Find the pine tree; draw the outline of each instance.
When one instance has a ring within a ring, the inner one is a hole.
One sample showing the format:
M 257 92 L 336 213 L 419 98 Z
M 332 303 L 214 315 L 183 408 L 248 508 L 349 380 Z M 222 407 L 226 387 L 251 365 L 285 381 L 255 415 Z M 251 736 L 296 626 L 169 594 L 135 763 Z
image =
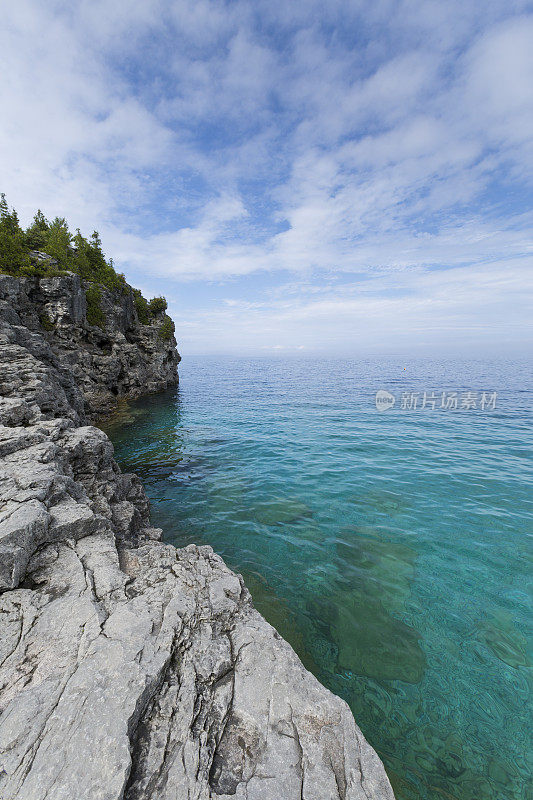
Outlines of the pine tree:
M 8 215 L 9 217 L 9 211 L 5 195 L 5 193 L 1 193 L 0 198 L 0 217 L 3 221 Z
M 130 288 L 124 275 L 115 271 L 113 260 L 106 261 L 99 233 L 95 230 L 88 241 L 78 229 L 72 237 L 65 219 L 58 216 L 50 223 L 39 209 L 32 222 L 24 232 L 21 228 L 16 210 L 10 210 L 4 194 L 0 194 L 0 272 L 23 277 L 30 276 L 38 278 L 58 276 L 64 269 L 75 270 L 89 285 L 88 289 L 93 300 L 95 324 L 104 324 L 105 320 L 97 311 L 99 294 L 102 286 L 115 293 L 129 292 Z M 145 324 L 150 322 L 150 310 L 147 302 L 138 290 L 135 294 L 135 305 Z M 30 259 L 30 250 L 43 251 L 57 261 L 57 267 L 47 259 Z M 158 298 L 152 304 L 159 314 L 162 300 Z
M 101 240 L 97 231 L 94 231 L 88 243 L 87 255 L 93 274 L 93 279 L 99 281 L 107 285 L 114 282 L 115 275 L 114 270 L 110 270 L 103 253 Z
M 102 243 L 98 231 L 93 231 L 91 238 L 91 245 L 97 252 L 103 256 L 102 247 Z
M 33 222 L 27 229 L 25 234 L 26 244 L 30 250 L 41 250 L 45 245 L 47 232 L 50 226 L 40 209 L 35 214 Z
M 58 266 L 62 269 L 68 269 L 71 265 L 72 258 L 71 255 L 71 245 L 72 237 L 69 231 L 67 223 L 64 218 L 56 217 L 49 226 L 47 231 L 43 250 L 58 262 Z
M 19 223 L 18 216 L 15 210 L 10 211 L 5 198 L 5 193 L 0 194 L 0 271 L 16 274 L 30 268 L 30 261 L 22 230 Z
M 89 243 L 87 241 L 81 234 L 79 227 L 72 241 L 74 252 L 72 258 L 72 265 L 74 270 L 84 279 L 90 279 L 92 274 L 90 262 L 88 256 Z

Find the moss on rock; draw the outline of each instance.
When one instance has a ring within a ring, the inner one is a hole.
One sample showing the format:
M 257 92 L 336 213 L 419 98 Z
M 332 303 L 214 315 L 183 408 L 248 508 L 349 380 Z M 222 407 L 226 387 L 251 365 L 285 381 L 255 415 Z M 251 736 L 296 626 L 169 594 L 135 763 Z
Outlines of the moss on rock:
M 86 290 L 86 296 L 87 308 L 86 317 L 88 324 L 99 327 L 104 330 L 106 321 L 104 313 L 101 306 L 102 293 L 100 287 L 94 283 L 90 283 Z

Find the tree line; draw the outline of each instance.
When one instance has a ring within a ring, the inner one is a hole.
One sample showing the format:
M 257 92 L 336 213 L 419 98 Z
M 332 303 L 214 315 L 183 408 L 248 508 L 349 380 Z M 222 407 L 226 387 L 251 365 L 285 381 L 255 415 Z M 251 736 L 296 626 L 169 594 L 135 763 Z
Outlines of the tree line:
M 49 222 L 39 209 L 35 215 L 32 222 L 25 230 L 21 227 L 16 209 L 9 209 L 4 193 L 0 197 L 0 270 L 4 273 L 20 276 L 51 277 L 65 271 L 77 272 L 84 280 L 95 281 L 112 290 L 126 289 L 127 283 L 124 275 L 115 271 L 112 259 L 107 261 L 102 250 L 102 244 L 98 232 L 94 231 L 89 239 L 85 238 L 78 228 L 75 234 L 71 233 L 65 218 L 57 217 Z M 31 256 L 33 250 L 46 254 L 55 260 L 55 264 Z
M 130 288 L 123 274 L 115 271 L 112 259 L 106 260 L 99 235 L 96 230 L 87 240 L 77 228 L 75 235 L 71 233 L 65 218 L 56 216 L 52 221 L 47 220 L 41 210 L 37 211 L 31 224 L 25 229 L 21 227 L 17 212 L 9 207 L 3 192 L 0 196 L 0 273 L 21 277 L 55 277 L 68 271 L 78 273 L 82 279 L 92 283 L 87 289 L 88 321 L 104 328 L 105 321 L 100 305 L 101 294 L 98 284 L 114 292 L 128 292 Z M 152 318 L 166 312 L 167 303 L 164 297 L 156 297 L 149 301 L 144 298 L 139 290 L 133 288 L 133 298 L 139 321 L 143 324 L 148 324 Z M 174 331 L 174 324 L 166 314 L 159 335 L 164 339 L 170 339 Z M 45 253 L 50 259 L 43 259 L 38 253 Z

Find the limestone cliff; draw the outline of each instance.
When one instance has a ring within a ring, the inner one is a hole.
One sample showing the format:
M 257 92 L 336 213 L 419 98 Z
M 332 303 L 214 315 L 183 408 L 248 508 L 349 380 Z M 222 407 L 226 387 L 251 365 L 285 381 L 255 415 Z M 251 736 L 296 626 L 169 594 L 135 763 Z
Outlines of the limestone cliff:
M 101 430 L 84 424 L 85 416 L 110 407 L 115 397 L 166 387 L 175 380 L 176 343 L 159 339 L 157 325 L 140 326 L 130 302 L 104 298 L 106 332 L 86 323 L 84 287 L 75 276 L 43 279 L 0 278 L 0 797 L 12 800 L 342 800 L 392 800 L 393 794 L 381 763 L 358 729 L 346 704 L 326 690 L 306 671 L 291 648 L 255 610 L 245 585 L 209 547 L 175 548 L 160 541 L 161 532 L 150 527 L 147 500 L 138 478 L 121 473 L 113 458 L 112 444 Z
M 120 292 L 112 292 L 102 287 L 99 291 L 99 309 L 102 319 L 101 326 L 88 323 L 87 285 L 73 272 L 63 276 L 47 278 L 17 278 L 0 274 L 0 299 L 17 312 L 19 320 L 28 330 L 39 334 L 47 342 L 66 374 L 82 392 L 83 402 L 74 404 L 78 413 L 91 419 L 113 409 L 118 397 L 134 398 L 140 395 L 159 391 L 178 383 L 177 366 L 180 359 L 173 334 L 164 331 L 164 311 L 151 317 L 148 324 L 141 324 L 136 311 L 133 292 L 130 287 Z

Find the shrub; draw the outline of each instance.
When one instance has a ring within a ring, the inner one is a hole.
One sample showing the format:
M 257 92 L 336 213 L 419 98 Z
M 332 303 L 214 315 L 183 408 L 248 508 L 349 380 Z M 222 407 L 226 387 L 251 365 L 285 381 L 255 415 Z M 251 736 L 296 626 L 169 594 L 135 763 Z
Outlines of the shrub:
M 86 317 L 88 324 L 100 327 L 103 331 L 105 328 L 105 316 L 101 306 L 101 289 L 96 283 L 90 283 L 86 290 L 86 294 L 87 310 Z
M 150 313 L 152 316 L 156 316 L 161 313 L 166 311 L 168 306 L 166 299 L 160 296 L 154 298 L 150 300 L 148 304 Z
M 175 325 L 172 319 L 166 314 L 158 334 L 159 338 L 165 341 L 170 341 L 174 335 L 175 329 Z
M 137 314 L 138 319 L 141 324 L 148 324 L 150 320 L 150 316 L 149 305 L 146 299 L 141 294 L 140 290 L 135 289 L 133 290 L 134 298 L 134 303 Z
M 30 259 L 30 263 L 26 265 L 21 266 L 18 271 L 18 275 L 25 277 L 48 278 L 64 276 L 64 270 L 59 269 L 56 264 L 45 261 L 35 261 Z
M 47 331 L 51 331 L 54 329 L 54 325 L 52 321 L 48 315 L 44 311 L 40 317 L 40 323 L 42 328 Z

